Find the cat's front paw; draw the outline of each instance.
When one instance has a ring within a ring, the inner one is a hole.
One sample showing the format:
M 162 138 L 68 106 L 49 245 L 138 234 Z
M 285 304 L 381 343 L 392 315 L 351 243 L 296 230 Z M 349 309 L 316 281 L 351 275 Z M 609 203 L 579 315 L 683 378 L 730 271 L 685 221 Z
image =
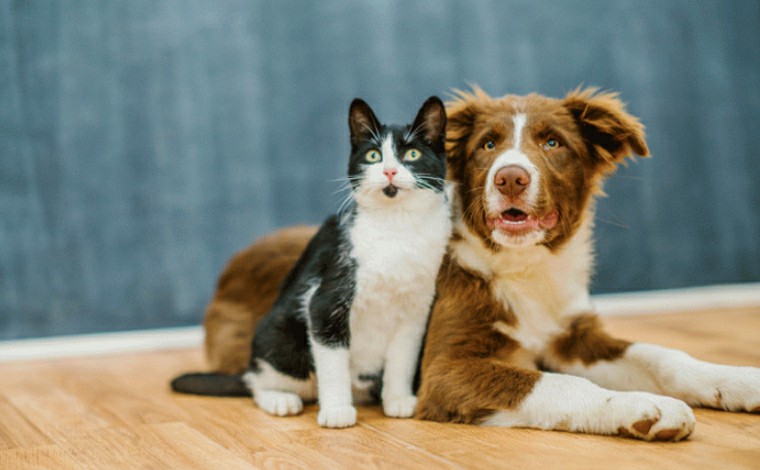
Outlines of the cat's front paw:
M 322 407 L 320 408 L 317 419 L 319 425 L 323 427 L 334 428 L 344 428 L 352 426 L 357 422 L 357 413 L 356 408 L 350 405 L 337 405 L 339 406 Z
M 416 395 L 405 395 L 404 396 L 388 397 L 383 399 L 383 410 L 385 415 L 389 417 L 400 418 L 407 418 L 413 416 L 417 401 Z

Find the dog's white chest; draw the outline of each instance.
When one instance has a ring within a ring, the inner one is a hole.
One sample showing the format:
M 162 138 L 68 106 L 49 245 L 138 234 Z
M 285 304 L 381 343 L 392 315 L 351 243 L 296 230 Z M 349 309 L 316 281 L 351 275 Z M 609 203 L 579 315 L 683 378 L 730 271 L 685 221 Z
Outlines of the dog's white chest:
M 587 284 L 591 267 L 589 244 L 590 226 L 579 228 L 579 234 L 560 250 L 555 252 L 543 246 L 531 246 L 493 252 L 478 241 L 474 235 L 465 228 L 459 228 L 466 240 L 453 246 L 458 261 L 464 266 L 479 272 L 490 281 L 491 292 L 496 300 L 502 302 L 505 309 L 512 312 L 517 321 L 513 326 L 501 321 L 493 325 L 496 330 L 520 342 L 522 347 L 538 355 L 544 350 L 550 339 L 563 331 L 565 318 L 592 310 Z
M 510 309 L 518 321 L 515 326 L 497 325 L 496 328 L 521 343 L 524 348 L 539 353 L 545 348 L 551 338 L 561 333 L 565 329 L 564 319 L 579 313 L 591 311 L 591 306 L 587 286 L 588 271 L 586 258 L 577 259 L 584 253 L 576 251 L 571 243 L 566 249 L 558 253 L 553 253 L 543 247 L 532 247 L 520 256 L 512 252 L 512 262 L 513 270 L 505 270 L 496 275 L 491 285 L 495 297 L 504 303 L 505 308 Z

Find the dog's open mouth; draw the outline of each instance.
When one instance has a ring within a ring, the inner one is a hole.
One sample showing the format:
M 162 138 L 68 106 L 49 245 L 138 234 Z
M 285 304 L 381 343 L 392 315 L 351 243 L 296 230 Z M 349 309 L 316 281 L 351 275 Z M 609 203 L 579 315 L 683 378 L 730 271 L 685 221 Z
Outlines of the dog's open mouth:
M 504 223 L 513 224 L 521 224 L 526 222 L 529 218 L 528 214 L 523 211 L 516 208 L 511 208 L 501 213 L 501 219 Z
M 489 220 L 489 225 L 496 229 L 511 233 L 524 233 L 536 230 L 547 230 L 552 228 L 557 224 L 558 218 L 558 213 L 555 209 L 543 216 L 536 216 L 529 214 L 522 210 L 514 207 L 511 207 L 501 213 L 499 217 Z

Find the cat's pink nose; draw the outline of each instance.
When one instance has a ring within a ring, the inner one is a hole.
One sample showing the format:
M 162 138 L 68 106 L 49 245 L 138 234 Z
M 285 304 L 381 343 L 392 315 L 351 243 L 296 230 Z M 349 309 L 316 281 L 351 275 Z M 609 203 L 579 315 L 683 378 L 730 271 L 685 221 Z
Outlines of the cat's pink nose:
M 389 168 L 387 168 L 383 171 L 389 180 L 389 182 L 392 182 L 393 177 L 397 174 L 398 171 L 395 169 Z

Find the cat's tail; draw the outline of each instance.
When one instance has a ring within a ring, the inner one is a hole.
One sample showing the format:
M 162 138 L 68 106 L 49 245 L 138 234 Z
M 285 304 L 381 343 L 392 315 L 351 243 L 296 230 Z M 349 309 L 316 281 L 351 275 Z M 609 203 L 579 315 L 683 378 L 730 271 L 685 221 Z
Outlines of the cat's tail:
M 246 386 L 242 379 L 242 375 L 230 375 L 218 373 L 187 373 L 174 378 L 171 382 L 171 387 L 173 391 L 181 393 L 209 396 L 219 396 L 232 397 L 251 396 L 251 392 Z

